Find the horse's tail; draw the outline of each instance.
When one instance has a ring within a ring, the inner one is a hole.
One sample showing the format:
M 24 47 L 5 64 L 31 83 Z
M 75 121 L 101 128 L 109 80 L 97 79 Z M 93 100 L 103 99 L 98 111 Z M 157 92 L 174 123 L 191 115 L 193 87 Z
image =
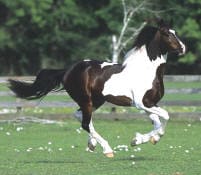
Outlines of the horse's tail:
M 10 79 L 8 80 L 9 84 L 9 88 L 15 93 L 17 97 L 29 100 L 36 99 L 40 98 L 46 95 L 51 91 L 58 91 L 63 89 L 63 78 L 66 71 L 67 70 L 62 69 L 58 70 L 50 69 L 42 69 L 38 74 L 36 77 L 35 81 L 32 83 L 31 83 L 15 80 Z

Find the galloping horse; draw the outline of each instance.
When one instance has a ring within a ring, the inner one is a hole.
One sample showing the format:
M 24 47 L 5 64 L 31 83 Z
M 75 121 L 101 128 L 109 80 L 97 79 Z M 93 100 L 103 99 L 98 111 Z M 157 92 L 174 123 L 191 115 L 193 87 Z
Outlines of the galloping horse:
M 125 61 L 121 64 L 111 63 L 94 60 L 86 60 L 79 62 L 72 66 L 70 70 L 64 70 L 42 69 L 37 76 L 33 83 L 28 83 L 15 80 L 8 80 L 10 89 L 19 97 L 30 100 L 40 98 L 46 95 L 51 91 L 65 89 L 70 96 L 80 107 L 75 114 L 75 117 L 80 121 L 83 128 L 85 130 L 89 133 L 88 149 L 94 152 L 97 142 L 103 147 L 103 153 L 108 157 L 114 157 L 113 151 L 108 142 L 104 139 L 96 132 L 92 122 L 92 112 L 101 106 L 106 101 L 121 106 L 135 106 L 139 109 L 143 110 L 148 113 L 150 118 L 153 122 L 154 128 L 151 132 L 144 134 L 137 133 L 131 143 L 132 146 L 141 144 L 150 141 L 154 144 L 158 142 L 160 138 L 165 132 L 165 127 L 168 120 L 170 119 L 167 111 L 157 106 L 157 104 L 164 94 L 163 76 L 168 53 L 174 52 L 181 56 L 186 52 L 186 47 L 180 40 L 173 29 L 170 29 L 170 26 L 161 19 L 158 23 L 157 27 L 146 25 L 141 31 L 135 40 L 133 48 L 129 51 L 125 57 Z

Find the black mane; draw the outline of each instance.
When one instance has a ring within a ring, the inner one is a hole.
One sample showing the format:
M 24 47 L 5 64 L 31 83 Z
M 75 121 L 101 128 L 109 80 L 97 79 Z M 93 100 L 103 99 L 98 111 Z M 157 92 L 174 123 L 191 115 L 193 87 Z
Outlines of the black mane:
M 156 56 L 161 56 L 160 47 L 159 42 L 156 37 L 156 34 L 158 30 L 158 28 L 156 27 L 150 26 L 148 25 L 146 26 L 141 30 L 134 43 L 133 47 L 136 47 L 138 49 L 142 47 L 144 45 L 146 46 L 147 52 L 150 59 L 150 60 L 154 60 L 158 57 Z

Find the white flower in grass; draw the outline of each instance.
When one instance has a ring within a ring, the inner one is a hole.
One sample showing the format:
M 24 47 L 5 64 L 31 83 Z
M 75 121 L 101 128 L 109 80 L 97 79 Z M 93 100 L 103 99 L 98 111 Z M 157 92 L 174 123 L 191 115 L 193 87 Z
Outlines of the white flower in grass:
M 10 132 L 6 132 L 6 135 L 10 136 L 12 134 Z
M 73 149 L 76 147 L 73 145 L 70 147 Z
M 191 127 L 191 124 L 186 125 L 189 127 Z
M 43 147 L 39 147 L 38 150 L 43 151 L 45 149 Z
M 186 153 L 189 153 L 189 150 L 185 150 Z
M 130 155 L 131 158 L 134 158 L 136 156 L 134 155 Z
M 137 164 L 133 161 L 132 164 L 133 165 Z
M 140 152 L 141 150 L 140 146 L 139 148 L 138 146 L 137 148 L 133 150 L 136 152 Z
M 79 134 L 81 134 L 81 130 L 80 129 L 76 129 L 76 132 Z
M 60 148 L 57 150 L 61 151 L 64 149 Z
M 115 151 L 124 151 L 128 152 L 129 150 L 127 145 L 119 145 L 113 148 Z
M 17 127 L 16 130 L 18 132 L 24 129 L 22 128 L 24 127 Z
M 29 148 L 25 151 L 30 152 L 32 151 L 32 148 Z
M 54 151 L 50 148 L 48 148 L 48 152 L 51 152 Z
M 48 145 L 52 145 L 52 142 L 50 141 L 49 140 Z
M 20 150 L 15 148 L 14 151 L 16 152 L 20 152 Z

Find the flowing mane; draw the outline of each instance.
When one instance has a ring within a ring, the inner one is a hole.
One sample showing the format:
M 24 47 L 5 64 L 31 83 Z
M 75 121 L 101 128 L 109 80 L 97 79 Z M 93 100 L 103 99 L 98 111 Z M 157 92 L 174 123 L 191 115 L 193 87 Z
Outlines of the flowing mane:
M 157 33 L 158 29 L 159 28 L 147 25 L 141 31 L 137 37 L 134 43 L 133 47 L 137 49 L 141 48 L 144 44 L 147 50 L 147 53 L 151 61 L 154 60 L 156 60 L 157 57 L 161 57 L 162 54 L 164 54 L 162 48 L 161 50 L 160 39 L 158 32 Z
M 141 30 L 136 39 L 134 43 L 133 47 L 135 47 L 139 49 L 140 48 L 144 45 L 146 45 L 146 47 L 148 47 L 150 43 L 153 39 L 157 31 L 157 29 L 158 28 L 154 27 L 148 25 L 146 26 Z

